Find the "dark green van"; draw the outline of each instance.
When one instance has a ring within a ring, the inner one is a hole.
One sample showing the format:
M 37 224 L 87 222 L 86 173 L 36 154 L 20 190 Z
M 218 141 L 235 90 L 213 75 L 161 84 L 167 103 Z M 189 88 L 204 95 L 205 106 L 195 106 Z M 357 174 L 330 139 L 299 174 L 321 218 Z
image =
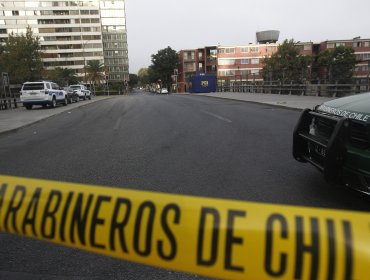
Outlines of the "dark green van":
M 326 102 L 321 105 L 316 106 L 313 110 L 305 109 L 302 113 L 293 133 L 293 155 L 295 159 L 301 162 L 309 162 L 321 171 L 322 171 L 327 181 L 342 184 L 355 189 L 366 194 L 370 194 L 370 92 L 337 99 Z

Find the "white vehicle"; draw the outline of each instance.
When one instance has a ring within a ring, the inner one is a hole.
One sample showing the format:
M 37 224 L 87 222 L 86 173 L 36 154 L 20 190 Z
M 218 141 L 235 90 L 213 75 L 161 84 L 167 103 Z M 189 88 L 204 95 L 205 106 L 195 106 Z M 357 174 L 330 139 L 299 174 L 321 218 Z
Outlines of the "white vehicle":
M 91 91 L 86 88 L 86 86 L 82 85 L 71 85 L 68 87 L 74 90 L 74 92 L 76 92 L 80 99 L 86 100 L 87 97 L 90 101 L 91 99 Z
M 167 88 L 162 88 L 161 91 L 162 94 L 168 94 L 168 92 Z
M 161 94 L 168 94 L 168 92 L 167 88 L 163 87 L 164 88 L 157 88 L 156 93 Z
M 48 105 L 54 109 L 57 105 L 59 103 L 66 105 L 68 104 L 67 95 L 66 91 L 60 88 L 58 84 L 48 81 L 39 81 L 37 82 L 25 82 L 22 87 L 20 94 L 20 99 L 23 104 L 28 110 L 32 109 L 32 105 L 40 105 L 44 107 Z

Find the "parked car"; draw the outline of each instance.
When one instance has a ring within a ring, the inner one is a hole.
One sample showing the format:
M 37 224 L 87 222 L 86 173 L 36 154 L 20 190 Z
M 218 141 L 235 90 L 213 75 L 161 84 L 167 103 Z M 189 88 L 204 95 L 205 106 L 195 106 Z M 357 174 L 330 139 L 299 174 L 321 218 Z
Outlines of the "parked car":
M 73 89 L 75 93 L 79 96 L 80 99 L 86 100 L 87 98 L 91 100 L 91 91 L 86 88 L 86 86 L 82 85 L 70 85 L 69 88 Z
M 301 162 L 309 162 L 321 171 L 326 179 L 330 182 L 338 183 L 357 190 L 363 193 L 370 194 L 370 91 L 369 93 L 359 94 L 329 101 L 315 107 L 314 110 L 307 109 L 303 111 L 294 131 L 293 140 L 293 155 L 295 159 Z
M 38 81 L 36 82 L 25 82 L 22 86 L 20 93 L 20 99 L 24 106 L 29 110 L 35 105 L 40 105 L 44 107 L 48 105 L 53 108 L 57 106 L 58 102 L 64 105 L 68 105 L 67 92 L 58 86 L 60 85 L 50 81 Z
M 72 104 L 73 102 L 77 102 L 79 101 L 79 97 L 77 93 L 71 88 L 69 87 L 65 87 L 64 90 L 66 91 L 67 95 L 67 99 L 69 104 Z
M 168 92 L 167 88 L 163 87 L 165 88 L 157 88 L 156 93 L 161 94 L 168 94 Z
M 161 88 L 161 92 L 160 93 L 164 94 L 168 94 L 169 93 L 167 89 L 168 88 Z

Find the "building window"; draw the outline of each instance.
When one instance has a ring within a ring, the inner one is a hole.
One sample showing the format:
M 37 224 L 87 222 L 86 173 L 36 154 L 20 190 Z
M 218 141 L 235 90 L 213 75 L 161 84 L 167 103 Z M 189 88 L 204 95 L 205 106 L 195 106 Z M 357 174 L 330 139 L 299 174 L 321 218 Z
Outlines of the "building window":
M 14 11 L 13 9 L 12 14 L 14 16 L 19 16 L 19 11 Z
M 242 53 L 247 53 L 249 50 L 249 48 L 247 47 L 242 47 L 241 50 Z
M 235 53 L 235 48 L 219 48 L 218 51 L 220 53 Z
M 226 70 L 224 71 L 219 71 L 218 74 L 220 76 L 235 76 L 235 71 L 233 70 Z
M 251 60 L 251 64 L 259 64 L 259 58 L 252 58 Z
M 335 47 L 334 43 L 327 43 L 327 48 L 330 49 Z
M 251 73 L 250 72 L 249 70 L 240 70 L 240 75 L 245 76 L 246 76 Z
M 335 47 L 344 46 L 345 46 L 345 43 L 343 42 L 337 42 L 336 44 L 335 42 Z
M 258 52 L 259 51 L 259 47 L 250 47 L 250 51 L 253 52 Z
M 277 47 L 275 46 L 267 46 L 267 52 L 273 52 L 277 50 Z
M 225 52 L 228 53 L 235 53 L 235 48 L 225 48 Z
M 305 44 L 303 48 L 305 51 L 311 51 L 312 49 L 312 45 L 310 44 Z
M 369 47 L 370 46 L 370 42 L 368 41 L 366 42 L 364 42 L 364 47 Z
M 241 59 L 240 62 L 242 64 L 249 64 L 249 59 Z
M 219 59 L 218 64 L 221 65 L 231 65 L 235 64 L 235 59 Z
M 361 42 L 354 42 L 353 44 L 353 48 L 360 48 L 361 46 Z
M 364 53 L 362 57 L 363 60 L 369 60 L 370 58 L 370 53 Z

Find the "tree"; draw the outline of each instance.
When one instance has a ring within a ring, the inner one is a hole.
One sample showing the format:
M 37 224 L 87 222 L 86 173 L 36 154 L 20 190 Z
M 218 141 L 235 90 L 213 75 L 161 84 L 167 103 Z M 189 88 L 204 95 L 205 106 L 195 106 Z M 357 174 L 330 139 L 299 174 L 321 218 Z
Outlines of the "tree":
M 61 86 L 67 86 L 69 85 L 78 83 L 79 80 L 76 74 L 75 70 L 67 68 L 56 67 L 55 69 L 46 71 L 45 75 L 45 78 L 56 82 Z
M 43 64 L 41 58 L 42 56 L 39 38 L 34 36 L 30 27 L 28 27 L 26 33 L 20 35 L 12 33 L 9 36 L 5 44 L 0 51 L 0 69 L 5 72 L 8 72 L 12 83 L 22 83 L 26 81 L 34 81 L 42 78 Z
M 301 83 L 308 78 L 308 67 L 313 59 L 309 56 L 304 56 L 300 54 L 300 46 L 299 48 L 292 38 L 291 40 L 285 40 L 278 48 L 277 52 L 270 57 L 266 57 L 264 60 L 263 74 L 265 80 L 278 80 L 284 83 L 287 81 L 297 83 Z
M 138 82 L 138 75 L 134 74 L 129 74 L 129 84 L 130 88 L 133 88 L 137 86 Z
M 356 61 L 356 57 L 353 49 L 348 47 L 343 46 L 339 46 L 332 49 L 328 49 L 321 53 L 318 57 L 318 65 L 325 68 L 330 83 L 334 83 L 337 82 L 341 84 L 351 83 L 352 81 L 353 72 L 355 67 Z
M 172 76 L 174 71 L 178 66 L 178 62 L 179 60 L 178 53 L 169 46 L 166 48 L 158 51 L 157 54 L 153 54 L 151 57 L 152 65 L 150 65 L 148 73 L 150 82 L 155 83 L 160 82 L 161 86 L 168 88 L 172 83 L 171 74 Z
M 85 67 L 86 75 L 86 80 L 92 81 L 93 83 L 93 85 L 98 84 L 105 78 L 104 76 L 105 68 L 103 63 L 102 63 L 98 60 L 90 60 Z
M 143 87 L 149 84 L 150 83 L 149 80 L 149 72 L 148 74 L 149 69 L 147 68 L 141 68 L 138 72 L 138 84 Z

